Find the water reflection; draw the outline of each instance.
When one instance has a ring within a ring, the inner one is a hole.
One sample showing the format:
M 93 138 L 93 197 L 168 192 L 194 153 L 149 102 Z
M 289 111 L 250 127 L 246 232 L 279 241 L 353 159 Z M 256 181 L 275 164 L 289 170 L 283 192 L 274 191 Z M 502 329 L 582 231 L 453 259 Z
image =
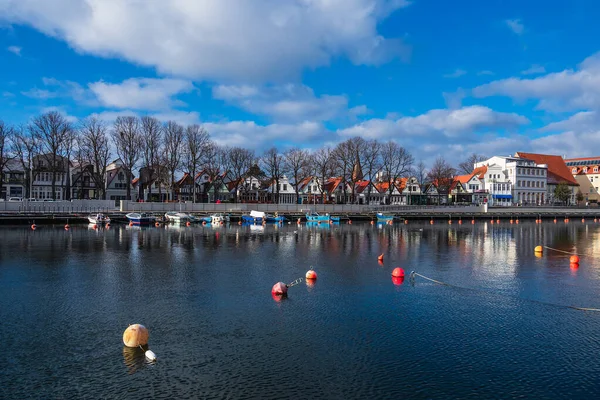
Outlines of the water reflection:
M 504 397 L 567 398 L 574 393 L 592 399 L 600 390 L 593 371 L 600 370 L 600 344 L 593 339 L 600 328 L 598 315 L 574 310 L 564 306 L 598 307 L 600 288 L 599 223 L 495 224 L 484 222 L 444 225 L 412 222 L 408 225 L 344 224 L 261 225 L 136 227 L 113 225 L 109 231 L 76 224 L 67 232 L 62 226 L 18 227 L 0 228 L 0 335 L 7 350 L 0 352 L 0 386 L 7 398 L 29 398 L 31 386 L 40 398 L 50 398 L 60 391 L 66 397 L 122 398 L 125 388 L 129 397 L 221 398 L 225 397 L 280 398 L 282 393 L 301 398 L 338 398 L 415 397 L 431 398 Z M 161 345 L 161 362 L 149 371 L 142 349 L 119 348 L 122 329 L 134 320 L 151 327 L 152 342 Z M 286 301 L 268 296 L 273 283 L 301 278 L 312 265 L 319 280 L 291 287 Z M 441 286 L 420 278 L 415 284 L 389 276 L 396 266 L 455 286 Z M 539 245 L 582 255 L 580 265 L 570 265 L 568 255 L 546 250 L 539 256 L 532 250 Z M 318 385 L 305 385 L 297 376 L 319 376 Z M 88 367 L 89 349 L 97 349 L 98 364 Z M 397 385 L 399 370 L 410 385 Z M 85 388 L 86 393 L 67 392 L 72 387 Z M 380 264 L 376 258 L 383 253 L 386 261 Z M 43 350 L 46 357 L 33 357 Z

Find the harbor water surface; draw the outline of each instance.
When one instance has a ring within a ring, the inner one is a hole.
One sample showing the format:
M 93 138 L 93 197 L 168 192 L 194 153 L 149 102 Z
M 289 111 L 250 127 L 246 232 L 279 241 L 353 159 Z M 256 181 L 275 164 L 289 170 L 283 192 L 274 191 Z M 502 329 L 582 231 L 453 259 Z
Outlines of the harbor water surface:
M 600 222 L 502 224 L 464 224 L 353 225 L 209 226 L 142 228 L 115 225 L 107 229 L 40 227 L 35 231 L 21 227 L 2 227 L 0 238 L 0 398 L 242 398 L 275 399 L 285 398 L 366 399 L 391 398 L 594 398 L 600 395 L 600 312 L 569 307 L 600 308 Z M 122 332 L 132 323 L 143 323 L 150 331 L 149 346 L 159 358 L 156 363 L 145 362 L 143 350 L 123 347 Z M 290 286 L 287 299 L 274 299 L 269 290 L 278 281 L 289 283 L 303 276 L 312 265 L 318 275 L 318 281 Z M 391 278 L 393 268 L 404 267 L 407 277 L 402 283 Z M 568 253 L 580 254 L 580 266 L 570 266 Z M 412 282 L 408 275 L 412 271 L 449 285 L 440 285 L 418 275 Z M 532 251 L 536 245 L 548 246 L 541 257 Z M 383 265 L 376 259 L 383 253 Z

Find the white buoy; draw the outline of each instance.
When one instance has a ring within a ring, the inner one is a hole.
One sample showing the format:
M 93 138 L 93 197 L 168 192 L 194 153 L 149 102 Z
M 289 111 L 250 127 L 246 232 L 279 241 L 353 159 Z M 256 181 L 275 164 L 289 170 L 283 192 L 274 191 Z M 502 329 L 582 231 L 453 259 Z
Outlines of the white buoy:
M 147 350 L 145 353 L 146 358 L 150 361 L 154 361 L 156 360 L 156 356 L 154 352 L 150 350 Z

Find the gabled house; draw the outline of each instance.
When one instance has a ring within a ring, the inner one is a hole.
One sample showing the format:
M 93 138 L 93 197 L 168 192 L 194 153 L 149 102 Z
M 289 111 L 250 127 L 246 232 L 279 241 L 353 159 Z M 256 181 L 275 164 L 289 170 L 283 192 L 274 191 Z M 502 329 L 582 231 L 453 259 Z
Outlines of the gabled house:
M 369 180 L 363 180 L 356 182 L 355 187 L 356 202 L 359 204 L 368 204 L 377 205 L 381 203 L 381 195 L 375 185 Z M 368 193 L 370 188 L 370 194 Z
M 345 203 L 344 189 L 344 185 L 342 177 L 336 177 L 334 178 L 329 178 L 325 183 L 323 188 L 327 196 L 327 202 L 341 204 Z
M 106 173 L 106 199 L 113 200 L 117 203 L 121 200 L 125 200 L 127 192 L 127 184 L 131 186 L 131 201 L 137 201 L 137 194 L 133 187 L 131 182 L 127 182 L 126 175 L 121 159 L 116 159 L 107 166 Z
M 388 181 L 386 182 L 380 182 L 375 185 L 380 199 L 378 204 L 399 205 L 405 204 L 402 193 L 403 188 L 401 182 L 395 182 Z M 391 197 L 390 194 L 390 189 L 391 191 Z
M 298 185 L 298 190 L 301 200 L 302 204 L 322 204 L 324 199 L 325 203 L 331 202 L 327 196 L 325 191 L 325 196 L 323 196 L 323 192 L 321 190 L 321 182 L 319 178 L 315 176 L 310 176 L 303 179 Z
M 80 164 L 77 162 L 73 162 L 73 166 L 71 170 L 71 192 L 72 190 L 71 199 L 92 199 L 99 198 L 99 191 L 94 180 L 94 168 L 92 164 Z
M 265 181 L 264 190 L 265 195 L 265 199 L 267 203 L 291 204 L 296 204 L 297 200 L 296 195 L 294 188 L 290 183 L 287 176 L 283 175 L 279 180 L 279 188 L 277 188 L 277 184 L 276 180 L 269 180 Z

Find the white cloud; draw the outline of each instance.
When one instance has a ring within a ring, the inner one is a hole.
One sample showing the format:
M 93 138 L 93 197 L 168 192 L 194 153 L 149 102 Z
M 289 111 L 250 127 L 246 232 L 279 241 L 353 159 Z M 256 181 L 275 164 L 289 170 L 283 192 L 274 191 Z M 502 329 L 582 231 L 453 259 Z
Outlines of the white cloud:
M 428 138 L 440 141 L 449 140 L 455 141 L 459 140 L 468 141 L 475 132 L 503 129 L 510 129 L 529 123 L 528 119 L 517 114 L 497 112 L 482 106 L 470 106 L 454 110 L 443 109 L 431 110 L 424 114 L 414 117 L 402 117 L 396 120 L 384 119 L 371 119 L 350 127 L 337 131 L 342 136 L 359 136 L 384 140 L 402 138 L 402 140 L 409 138 L 416 138 L 421 142 Z
M 476 87 L 472 92 L 475 97 L 502 96 L 507 96 L 517 100 L 534 99 L 538 101 L 537 108 L 554 111 L 571 111 L 595 109 L 600 108 L 600 53 L 596 53 L 582 62 L 576 70 L 568 69 L 561 72 L 553 73 L 530 79 L 515 78 L 515 77 L 495 81 Z
M 545 67 L 540 65 L 534 64 L 529 68 L 523 71 L 521 71 L 521 74 L 526 75 L 541 74 L 546 73 Z
M 20 57 L 22 56 L 21 51 L 22 51 L 22 47 L 16 46 L 9 46 L 8 48 L 7 46 L 7 51 L 8 51 Z
M 325 121 L 344 117 L 349 115 L 356 116 L 368 112 L 366 106 L 358 106 L 348 111 L 348 98 L 344 95 L 326 95 L 316 96 L 311 88 L 304 85 L 288 84 L 282 85 L 260 87 L 245 85 L 238 86 L 234 85 L 218 85 L 213 88 L 213 98 L 224 100 L 252 113 L 268 116 L 277 121 L 293 122 L 309 120 L 314 121 Z
M 192 91 L 194 87 L 192 83 L 186 80 L 170 79 L 130 78 L 120 83 L 108 83 L 101 81 L 89 84 L 89 88 L 103 106 L 111 108 L 127 108 L 145 110 L 165 110 L 175 106 L 185 105 L 172 97 L 178 94 Z
M 446 78 L 457 78 L 462 76 L 466 74 L 468 72 L 466 71 L 461 69 L 457 69 L 453 72 L 448 74 L 443 75 L 445 79 Z
M 90 102 L 89 93 L 79 84 L 72 81 L 60 81 L 54 78 L 43 77 L 42 82 L 45 88 L 46 89 L 42 89 L 35 87 L 27 91 L 20 92 L 25 96 L 42 100 L 45 100 L 55 98 L 70 97 L 79 102 Z
M 524 32 L 524 26 L 520 19 L 508 19 L 506 20 L 505 21 L 506 25 L 516 34 L 521 36 Z
M 29 25 L 46 34 L 64 40 L 77 51 L 104 57 L 117 57 L 140 65 L 156 67 L 160 73 L 199 79 L 238 81 L 279 81 L 298 77 L 303 69 L 328 65 L 333 58 L 345 57 L 355 64 L 377 65 L 398 57 L 407 58 L 411 50 L 399 39 L 383 37 L 377 30 L 377 25 L 393 12 L 410 4 L 405 0 L 313 0 L 291 1 L 269 0 L 179 0 L 175 1 L 69 0 L 5 0 L 0 3 L 0 22 Z

